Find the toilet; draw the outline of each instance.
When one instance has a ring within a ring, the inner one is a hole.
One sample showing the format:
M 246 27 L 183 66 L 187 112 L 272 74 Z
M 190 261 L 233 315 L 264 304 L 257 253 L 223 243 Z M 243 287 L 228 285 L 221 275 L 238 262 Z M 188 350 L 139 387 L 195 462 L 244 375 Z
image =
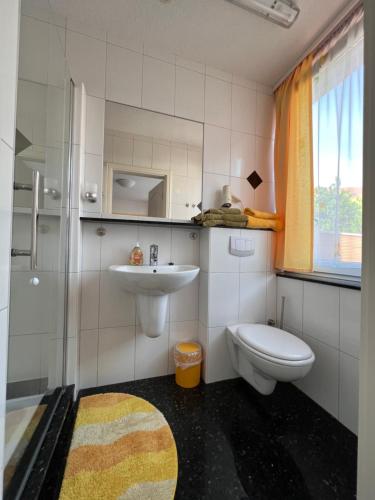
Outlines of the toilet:
M 315 360 L 315 355 L 308 345 L 296 336 L 277 328 L 261 324 L 240 324 L 227 327 L 227 339 L 229 351 L 234 370 L 259 392 L 264 395 L 268 395 L 272 393 L 276 385 L 277 381 L 290 382 L 303 378 L 310 370 Z

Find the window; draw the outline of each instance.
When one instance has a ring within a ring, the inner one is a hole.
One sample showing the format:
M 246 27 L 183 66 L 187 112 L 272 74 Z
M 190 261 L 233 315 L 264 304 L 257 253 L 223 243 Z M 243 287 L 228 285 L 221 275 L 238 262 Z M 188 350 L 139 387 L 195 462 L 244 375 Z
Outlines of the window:
M 363 23 L 358 23 L 334 46 L 325 57 L 315 64 L 313 82 L 313 126 L 314 162 L 314 270 L 349 275 L 361 275 L 362 227 L 362 192 L 363 118 L 364 73 L 363 54 Z

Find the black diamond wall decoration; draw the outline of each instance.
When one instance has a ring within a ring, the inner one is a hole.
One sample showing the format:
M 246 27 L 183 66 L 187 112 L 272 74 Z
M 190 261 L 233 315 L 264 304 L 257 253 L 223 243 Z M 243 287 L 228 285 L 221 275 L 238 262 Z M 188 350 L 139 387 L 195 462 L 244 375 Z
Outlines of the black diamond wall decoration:
M 256 171 L 254 170 L 247 178 L 247 180 L 253 188 L 255 190 L 263 181 L 262 179 Z

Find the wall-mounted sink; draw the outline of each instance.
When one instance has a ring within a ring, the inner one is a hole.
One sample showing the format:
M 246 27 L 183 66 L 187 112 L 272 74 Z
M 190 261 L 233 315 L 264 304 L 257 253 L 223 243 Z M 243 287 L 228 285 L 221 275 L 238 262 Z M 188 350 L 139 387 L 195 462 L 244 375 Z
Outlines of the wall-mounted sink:
M 198 266 L 189 265 L 136 266 L 123 265 L 112 265 L 109 269 L 125 291 L 136 294 L 137 315 L 144 333 L 150 337 L 157 337 L 161 335 L 164 330 L 168 305 L 168 298 L 169 294 L 175 292 L 189 284 L 196 278 L 200 270 Z

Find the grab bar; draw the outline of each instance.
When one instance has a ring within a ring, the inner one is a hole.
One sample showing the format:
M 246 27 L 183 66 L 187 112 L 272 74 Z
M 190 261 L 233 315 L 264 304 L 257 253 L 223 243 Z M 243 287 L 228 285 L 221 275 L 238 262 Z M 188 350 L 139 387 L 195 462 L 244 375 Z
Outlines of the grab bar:
M 31 218 L 31 270 L 35 270 L 37 267 L 37 236 L 39 213 L 39 194 L 40 174 L 38 170 L 33 170 L 33 198 Z
M 32 184 L 14 183 L 14 190 L 21 190 L 32 191 L 33 195 L 32 196 L 31 225 L 31 241 L 30 250 L 11 249 L 11 257 L 22 256 L 30 256 L 30 264 L 31 270 L 36 270 L 37 266 L 37 237 L 39 213 L 39 196 L 40 174 L 39 170 L 33 170 L 32 179 Z

